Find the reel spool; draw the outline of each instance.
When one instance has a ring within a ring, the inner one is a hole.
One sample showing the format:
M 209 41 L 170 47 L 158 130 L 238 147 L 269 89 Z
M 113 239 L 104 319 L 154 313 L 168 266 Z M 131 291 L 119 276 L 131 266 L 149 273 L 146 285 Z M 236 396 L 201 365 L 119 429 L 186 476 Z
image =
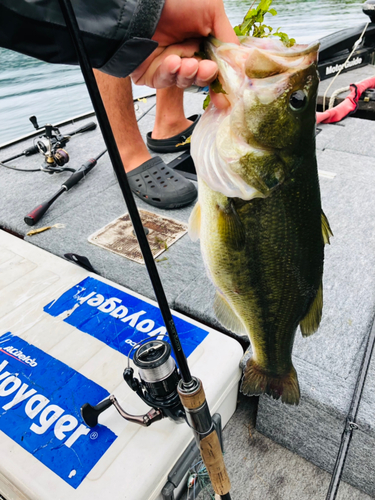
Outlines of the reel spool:
M 180 378 L 174 361 L 171 355 L 171 347 L 167 342 L 160 340 L 151 340 L 137 349 L 132 360 L 137 367 L 139 376 L 143 387 L 150 397 L 155 398 L 155 402 L 159 399 L 163 400 L 171 395 L 175 391 Z
M 36 142 L 39 152 L 43 156 L 45 161 L 41 169 L 49 173 L 60 172 L 67 170 L 73 170 L 69 168 L 63 168 L 65 164 L 69 162 L 70 158 L 68 152 L 63 148 L 70 138 L 62 136 L 58 128 L 48 124 L 45 127 L 45 140 L 41 139 Z

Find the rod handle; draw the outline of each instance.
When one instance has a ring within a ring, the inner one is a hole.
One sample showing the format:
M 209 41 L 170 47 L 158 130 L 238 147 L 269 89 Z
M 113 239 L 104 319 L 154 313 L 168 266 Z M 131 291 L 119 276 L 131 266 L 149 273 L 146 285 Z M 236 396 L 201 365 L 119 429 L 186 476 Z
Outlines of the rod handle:
M 22 155 L 29 156 L 35 154 L 39 152 L 39 149 L 37 145 L 34 145 L 30 147 L 25 149 L 22 153 Z
M 188 420 L 195 433 L 196 438 L 199 444 L 202 459 L 205 465 L 211 481 L 214 491 L 221 496 L 228 494 L 230 492 L 231 484 L 227 473 L 220 442 L 216 430 L 213 426 L 212 420 L 206 400 L 204 389 L 200 380 L 193 376 L 193 379 L 196 383 L 195 387 L 190 389 L 185 387 L 180 380 L 178 388 L 178 393 L 187 415 Z M 210 422 L 213 430 L 210 433 Z
M 79 169 L 75 172 L 64 182 L 62 186 L 67 190 L 68 190 L 76 184 L 93 168 L 97 163 L 96 159 L 92 158 L 84 163 Z
M 216 430 L 214 430 L 208 435 L 200 440 L 200 451 L 202 459 L 205 465 L 211 481 L 214 491 L 221 496 L 230 492 L 231 486 L 230 480 L 227 472 L 219 439 Z
M 50 199 L 40 204 L 36 207 L 24 217 L 24 221 L 27 225 L 32 226 L 36 224 L 42 217 L 55 200 L 67 189 L 65 187 L 61 187 L 59 191 Z
M 82 133 L 94 130 L 96 129 L 97 125 L 95 122 L 89 122 L 89 123 L 69 133 L 63 135 L 71 136 Z
M 47 201 L 40 204 L 36 207 L 24 217 L 24 221 L 27 225 L 32 226 L 36 224 L 42 217 L 48 209 L 50 207 L 51 203 Z

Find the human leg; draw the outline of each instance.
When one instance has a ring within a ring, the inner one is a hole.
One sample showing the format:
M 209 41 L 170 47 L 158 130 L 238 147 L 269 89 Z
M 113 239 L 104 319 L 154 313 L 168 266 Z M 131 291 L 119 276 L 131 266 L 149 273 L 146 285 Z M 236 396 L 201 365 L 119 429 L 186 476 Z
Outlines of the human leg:
M 165 139 L 181 133 L 192 124 L 191 120 L 185 118 L 183 103 L 183 94 L 184 90 L 177 87 L 172 87 L 165 89 L 158 89 L 156 93 L 156 113 L 155 122 L 151 136 L 154 139 Z
M 152 132 L 148 132 L 146 138 L 148 148 L 154 152 L 163 153 L 178 152 L 190 149 L 190 143 L 188 140 L 191 136 L 200 117 L 199 113 L 188 118 L 185 117 L 183 102 L 184 93 L 182 89 L 175 87 L 170 88 L 157 90 L 156 97 L 156 114 L 155 123 Z
M 147 203 L 162 208 L 177 208 L 191 203 L 196 197 L 196 189 L 194 185 L 180 174 L 167 166 L 160 157 L 152 158 L 141 136 L 135 115 L 131 84 L 130 78 L 116 78 L 95 70 L 95 75 L 99 89 L 109 120 L 124 167 L 128 175 L 129 184 L 133 192 Z
M 146 161 L 152 158 L 143 140 L 139 130 L 135 114 L 132 91 L 131 81 L 129 77 L 120 79 L 103 73 L 94 69 L 95 76 L 99 89 L 110 123 L 126 172 L 129 172 L 142 164 Z

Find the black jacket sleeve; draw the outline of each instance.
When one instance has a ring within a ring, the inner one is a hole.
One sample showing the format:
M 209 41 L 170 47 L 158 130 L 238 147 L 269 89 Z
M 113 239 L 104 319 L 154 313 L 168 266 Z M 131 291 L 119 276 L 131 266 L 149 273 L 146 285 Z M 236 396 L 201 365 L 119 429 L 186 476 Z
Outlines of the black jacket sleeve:
M 71 0 L 92 67 L 114 76 L 123 77 L 127 76 L 143 62 L 158 46 L 157 42 L 151 40 L 161 14 L 165 0 Z M 67 64 L 78 64 L 77 56 L 57 0 L 0 0 L 0 46 L 52 63 Z

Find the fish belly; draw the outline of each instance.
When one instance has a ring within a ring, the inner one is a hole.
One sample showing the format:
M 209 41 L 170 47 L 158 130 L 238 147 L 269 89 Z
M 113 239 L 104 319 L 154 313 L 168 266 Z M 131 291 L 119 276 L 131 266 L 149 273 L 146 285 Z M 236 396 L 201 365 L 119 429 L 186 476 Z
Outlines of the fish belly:
M 324 243 L 322 235 L 320 195 L 317 175 L 312 167 L 310 182 L 306 177 L 306 170 L 300 182 L 297 175 L 291 182 L 283 184 L 267 198 L 247 201 L 229 198 L 210 189 L 204 181 L 199 180 L 199 201 L 201 209 L 201 245 L 203 257 L 209 274 L 216 288 L 215 312 L 224 326 L 237 328 L 236 334 L 246 332 L 250 338 L 253 355 L 247 364 L 241 389 L 246 395 L 266 393 L 287 403 L 297 404 L 299 400 L 299 389 L 297 377 L 291 357 L 295 333 L 298 325 L 308 313 L 321 288 Z

